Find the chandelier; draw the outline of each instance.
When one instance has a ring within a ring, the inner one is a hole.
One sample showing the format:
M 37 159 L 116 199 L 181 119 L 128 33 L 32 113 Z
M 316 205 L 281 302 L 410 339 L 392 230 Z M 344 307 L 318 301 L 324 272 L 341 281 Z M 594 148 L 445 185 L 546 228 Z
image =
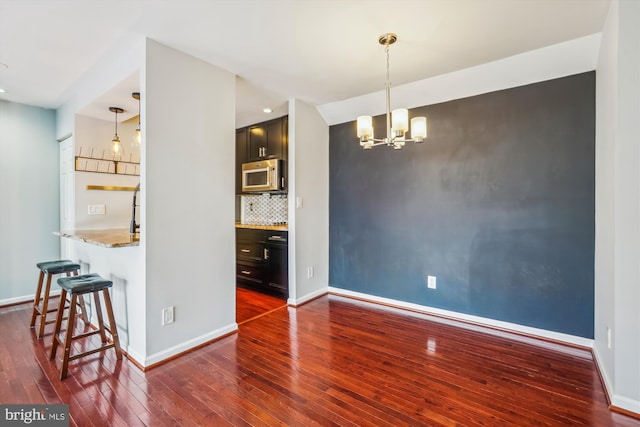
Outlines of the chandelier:
M 422 142 L 427 136 L 427 126 L 426 117 L 415 117 L 411 119 L 411 139 L 406 139 L 405 134 L 409 130 L 408 109 L 396 109 L 390 112 L 390 90 L 391 86 L 389 68 L 389 47 L 397 41 L 397 35 L 392 33 L 386 33 L 379 37 L 378 42 L 385 47 L 386 59 L 386 82 L 385 86 L 386 94 L 386 128 L 387 136 L 382 139 L 375 139 L 371 116 L 359 116 L 357 119 L 357 135 L 360 140 L 360 144 L 363 149 L 370 149 L 375 146 L 384 145 L 391 146 L 395 149 L 402 149 L 406 142 Z

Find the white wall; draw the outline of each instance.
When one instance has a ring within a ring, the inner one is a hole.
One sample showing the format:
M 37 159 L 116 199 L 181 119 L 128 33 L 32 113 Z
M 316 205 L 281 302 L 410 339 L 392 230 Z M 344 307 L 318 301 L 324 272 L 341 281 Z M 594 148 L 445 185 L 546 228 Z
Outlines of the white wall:
M 130 223 L 132 198 L 134 194 L 130 191 L 115 191 L 87 190 L 87 185 L 99 185 L 135 187 L 140 180 L 140 176 L 133 176 L 86 172 L 75 172 L 75 229 L 128 228 Z M 74 135 L 75 147 L 75 155 L 90 156 L 97 158 L 111 158 L 111 141 L 114 135 L 114 121 L 109 121 L 97 119 L 76 114 Z M 123 160 L 139 162 L 140 158 L 140 147 L 135 141 L 135 131 L 138 121 L 137 117 L 118 124 L 118 131 L 124 150 Z M 105 215 L 88 215 L 88 207 L 90 205 L 105 205 L 106 209 Z M 81 169 L 85 160 L 80 159 Z M 101 171 L 107 166 L 105 162 L 104 167 L 100 166 Z M 132 172 L 135 165 L 130 165 Z
M 294 178 L 289 182 L 289 285 L 290 289 L 289 304 L 299 304 L 328 291 L 328 266 L 329 246 L 328 238 L 329 216 L 329 131 L 328 126 L 316 108 L 299 100 L 289 100 L 289 176 Z M 302 207 L 296 208 L 296 199 L 301 199 Z M 313 277 L 308 277 L 309 267 L 313 269 Z
M 58 144 L 55 139 L 55 112 L 51 110 L 0 100 L 0 301 L 0 305 L 27 300 L 34 294 L 39 272 L 34 265 L 39 262 L 59 258 L 58 238 L 51 233 L 58 229 L 59 216 L 58 169 Z
M 235 124 L 235 75 L 151 40 L 147 40 L 145 64 L 142 75 L 142 125 L 143 143 L 141 151 L 142 161 L 142 239 L 146 247 L 147 364 L 151 364 L 191 347 L 236 329 L 235 312 L 234 188 Z M 175 305 L 175 323 L 161 327 L 161 308 Z
M 132 74 L 137 73 L 141 67 L 144 60 L 144 38 L 137 37 L 131 40 L 123 40 L 99 62 L 86 72 L 80 80 L 74 84 L 67 96 L 67 100 L 57 109 L 56 124 L 56 136 L 61 137 L 74 132 L 76 114 L 81 110 L 109 91 L 119 83 L 130 78 Z M 141 103 L 145 100 L 141 98 Z M 110 105 L 106 105 L 107 110 Z
M 602 40 L 598 65 L 596 73 L 596 141 L 595 248 L 594 271 L 595 293 L 594 318 L 594 348 L 601 370 L 605 376 L 608 388 L 614 386 L 611 382 L 614 377 L 614 350 L 608 348 L 607 328 L 613 328 L 615 321 L 615 307 L 614 303 L 615 289 L 615 218 L 615 136 L 617 88 L 617 61 L 618 5 L 615 1 L 611 6 L 602 34 Z M 615 338 L 612 334 L 612 345 Z
M 595 335 L 594 350 L 613 405 L 640 414 L 640 291 L 640 268 L 638 261 L 640 254 L 640 145 L 637 138 L 640 133 L 640 29 L 637 24 L 640 20 L 640 2 L 621 0 L 612 3 L 603 32 L 601 48 L 597 71 L 596 202 L 595 307 Z M 611 330 L 611 349 L 608 344 L 607 328 Z
M 391 109 L 400 108 L 412 108 L 429 105 L 552 79 L 594 70 L 596 66 L 600 42 L 600 34 L 594 34 L 469 68 L 438 76 L 402 85 L 392 87 L 391 96 Z M 355 120 L 360 115 L 379 115 L 385 112 L 385 91 L 381 91 L 318 106 L 319 111 L 329 125 Z M 393 80 L 393 70 L 390 78 Z

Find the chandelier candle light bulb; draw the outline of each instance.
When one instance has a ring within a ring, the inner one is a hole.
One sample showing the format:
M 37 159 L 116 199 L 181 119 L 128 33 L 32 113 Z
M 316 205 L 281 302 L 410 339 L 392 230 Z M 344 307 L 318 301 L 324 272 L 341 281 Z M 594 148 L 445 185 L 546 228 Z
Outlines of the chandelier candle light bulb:
M 394 136 L 403 137 L 409 127 L 408 114 L 408 109 L 395 109 L 392 113 L 392 128 Z
M 397 41 L 397 35 L 391 33 L 387 33 L 380 36 L 378 42 L 385 47 L 387 72 L 386 77 L 385 89 L 386 93 L 386 117 L 387 137 L 382 139 L 375 139 L 371 116 L 359 116 L 357 119 L 357 135 L 360 140 L 360 144 L 363 149 L 370 149 L 375 146 L 382 145 L 392 146 L 395 149 L 402 149 L 406 142 L 423 142 L 427 135 L 427 126 L 426 117 L 416 117 L 411 119 L 411 139 L 406 139 L 405 135 L 409 128 L 409 117 L 407 109 L 396 109 L 390 112 L 390 90 L 391 86 L 390 82 L 389 63 L 389 46 Z
M 426 117 L 415 117 L 411 119 L 411 138 L 417 142 L 422 142 L 427 136 L 427 121 Z

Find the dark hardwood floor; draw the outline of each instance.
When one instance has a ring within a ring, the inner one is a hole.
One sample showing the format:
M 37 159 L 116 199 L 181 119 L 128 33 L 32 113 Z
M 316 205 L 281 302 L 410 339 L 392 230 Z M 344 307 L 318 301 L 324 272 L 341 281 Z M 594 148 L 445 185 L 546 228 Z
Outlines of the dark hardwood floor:
M 334 296 L 324 296 L 298 308 L 284 307 L 240 326 L 239 332 L 144 373 L 126 360 L 116 363 L 113 352 L 70 362 L 68 379 L 59 381 L 59 364 L 48 360 L 51 336 L 39 341 L 28 327 L 30 311 L 28 304 L 0 309 L 0 403 L 69 403 L 72 425 L 83 426 L 193 425 L 216 426 L 257 425 L 316 426 L 339 425 L 349 426 L 456 425 L 512 426 L 547 425 L 639 426 L 640 421 L 610 412 L 590 352 L 551 344 L 534 345 L 526 338 L 509 339 L 500 333 L 483 333 L 428 320 L 424 316 L 380 307 Z
M 276 309 L 281 308 L 287 305 L 286 299 L 262 293 L 252 290 L 239 287 L 236 290 L 236 322 L 240 325 L 270 312 Z

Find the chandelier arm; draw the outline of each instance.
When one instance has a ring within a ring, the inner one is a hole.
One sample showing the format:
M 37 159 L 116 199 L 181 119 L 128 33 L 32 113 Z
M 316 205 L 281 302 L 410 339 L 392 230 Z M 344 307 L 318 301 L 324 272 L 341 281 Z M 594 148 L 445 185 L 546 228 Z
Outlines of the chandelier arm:
M 369 139 L 368 142 L 369 142 L 371 147 L 374 147 L 382 145 L 393 145 L 389 143 L 386 138 L 384 139 Z

